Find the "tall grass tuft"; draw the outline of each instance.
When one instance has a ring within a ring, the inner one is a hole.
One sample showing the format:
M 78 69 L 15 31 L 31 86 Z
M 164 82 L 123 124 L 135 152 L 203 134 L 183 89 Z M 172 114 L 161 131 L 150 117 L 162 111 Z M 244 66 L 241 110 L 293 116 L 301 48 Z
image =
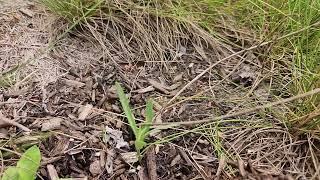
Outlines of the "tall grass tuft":
M 235 3 L 231 8 L 239 21 L 243 25 L 248 26 L 256 30 L 259 34 L 261 40 L 271 40 L 277 37 L 284 36 L 291 33 L 300 31 L 301 29 L 305 29 L 293 36 L 289 36 L 281 41 L 275 42 L 269 55 L 269 60 L 276 60 L 282 74 L 279 84 L 275 86 L 275 91 L 283 91 L 277 93 L 284 94 L 291 94 L 295 95 L 310 91 L 320 87 L 320 1 L 310 0 L 272 0 L 268 1 L 260 0 L 241 0 Z M 320 118 L 319 116 L 320 94 L 306 98 L 302 101 L 298 102 L 291 107 L 292 112 L 290 117 L 286 121 L 290 127 L 295 129 L 320 131 Z

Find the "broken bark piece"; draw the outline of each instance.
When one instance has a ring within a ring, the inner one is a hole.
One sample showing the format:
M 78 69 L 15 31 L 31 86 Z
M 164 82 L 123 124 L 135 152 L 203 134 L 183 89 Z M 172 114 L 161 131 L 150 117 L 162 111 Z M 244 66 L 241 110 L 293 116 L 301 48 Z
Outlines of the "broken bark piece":
M 147 163 L 147 167 L 149 178 L 151 180 L 155 180 L 159 179 L 157 177 L 157 173 L 156 169 L 157 170 L 156 160 L 154 146 L 153 144 L 148 150 L 146 155 Z
M 103 168 L 104 168 L 104 167 L 106 163 L 106 155 L 105 151 L 101 150 L 103 151 L 100 151 L 100 167 Z

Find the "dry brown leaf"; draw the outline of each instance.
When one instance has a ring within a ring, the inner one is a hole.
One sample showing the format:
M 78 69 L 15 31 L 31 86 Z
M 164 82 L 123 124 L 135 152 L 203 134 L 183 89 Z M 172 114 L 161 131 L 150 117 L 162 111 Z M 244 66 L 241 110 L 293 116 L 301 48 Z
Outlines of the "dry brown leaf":
M 128 142 L 124 141 L 122 133 L 122 131 L 112 129 L 107 126 L 106 127 L 106 140 L 107 142 L 105 143 L 109 143 L 112 146 L 116 146 L 114 147 L 119 149 L 123 147 L 124 147 L 128 148 L 129 146 Z

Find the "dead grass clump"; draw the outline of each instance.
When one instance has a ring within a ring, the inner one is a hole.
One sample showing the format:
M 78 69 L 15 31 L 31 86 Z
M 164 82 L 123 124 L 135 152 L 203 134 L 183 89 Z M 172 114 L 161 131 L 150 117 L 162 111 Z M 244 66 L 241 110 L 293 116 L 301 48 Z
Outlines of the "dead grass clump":
M 91 36 L 100 43 L 104 50 L 106 57 L 117 63 L 150 62 L 161 62 L 161 66 L 167 66 L 167 63 L 175 61 L 184 54 L 189 53 L 187 47 L 196 47 L 199 49 L 206 49 L 210 48 L 215 53 L 205 59 L 210 63 L 215 59 L 226 55 L 229 52 L 227 44 L 222 44 L 196 23 L 196 15 L 186 13 L 190 7 L 186 4 L 178 4 L 174 1 L 163 2 L 151 1 L 146 2 L 126 1 L 85 1 L 86 5 L 81 1 L 54 1 L 44 0 L 43 2 L 53 11 L 72 22 L 80 18 L 83 18 L 78 29 L 85 33 L 84 29 L 91 31 Z M 96 10 L 84 17 L 82 16 L 88 11 L 87 7 L 94 6 L 90 3 L 100 3 Z M 198 54 L 205 56 L 204 52 Z
M 314 145 L 319 141 L 316 139 L 294 137 L 281 127 L 273 126 L 275 127 L 257 128 L 251 128 L 225 131 L 223 137 L 228 152 L 234 156 L 232 157 L 238 157 L 248 163 L 250 162 L 255 168 L 261 172 L 276 175 L 283 174 L 289 174 L 297 178 L 310 178 L 315 175 L 319 160 L 319 149 Z

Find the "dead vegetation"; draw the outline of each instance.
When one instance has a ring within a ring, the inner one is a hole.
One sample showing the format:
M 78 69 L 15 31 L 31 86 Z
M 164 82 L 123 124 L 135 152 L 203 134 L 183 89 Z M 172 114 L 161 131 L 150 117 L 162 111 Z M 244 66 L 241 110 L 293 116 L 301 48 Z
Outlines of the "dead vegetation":
M 26 60 L 33 59 L 30 63 L 17 71 L 12 86 L 2 90 L 0 96 L 0 110 L 5 118 L 18 123 L 1 126 L 1 147 L 18 152 L 33 144 L 39 144 L 43 158 L 39 178 L 46 179 L 57 177 L 63 178 L 70 177 L 86 179 L 188 179 L 212 179 L 216 178 L 229 179 L 303 179 L 316 178 L 319 174 L 319 138 L 310 134 L 294 134 L 282 119 L 291 113 L 290 102 L 224 118 L 209 122 L 216 117 L 242 112 L 289 96 L 280 92 L 287 87 L 280 85 L 283 65 L 265 60 L 273 43 L 261 47 L 262 40 L 257 38 L 253 31 L 239 27 L 231 19 L 220 15 L 213 35 L 197 23 L 197 16 L 188 16 L 186 8 L 172 16 L 173 1 L 160 2 L 152 1 L 148 5 L 134 1 L 102 1 L 100 8 L 90 11 L 93 4 L 85 5 L 81 4 L 75 9 L 62 11 L 51 5 L 51 9 L 66 19 L 50 20 L 52 15 L 37 3 L 26 4 L 22 7 L 35 14 L 31 17 L 26 13 L 21 12 L 19 6 L 10 6 L 14 10 L 4 10 L 5 15 L 0 14 L 0 18 L 7 19 L 0 26 L 0 67 L 3 72 Z M 123 116 L 114 85 L 116 81 L 121 82 L 127 91 L 137 120 L 144 119 L 145 100 L 153 98 L 157 115 L 154 121 L 157 125 L 149 139 L 150 146 L 146 150 L 144 158 L 139 162 L 134 153 L 134 137 Z M 15 155 L 1 148 L 2 170 L 15 162 Z M 183 126 L 168 126 L 167 123 L 209 121 L 205 123 Z M 74 23 L 78 25 L 63 37 L 59 35 Z M 36 21 L 31 29 L 25 22 Z M 20 19 L 16 22 L 11 22 L 17 14 Z M 32 40 L 37 41 L 39 47 L 35 48 Z M 48 31 L 48 23 L 53 23 Z M 96 4 L 101 1 L 89 1 Z

